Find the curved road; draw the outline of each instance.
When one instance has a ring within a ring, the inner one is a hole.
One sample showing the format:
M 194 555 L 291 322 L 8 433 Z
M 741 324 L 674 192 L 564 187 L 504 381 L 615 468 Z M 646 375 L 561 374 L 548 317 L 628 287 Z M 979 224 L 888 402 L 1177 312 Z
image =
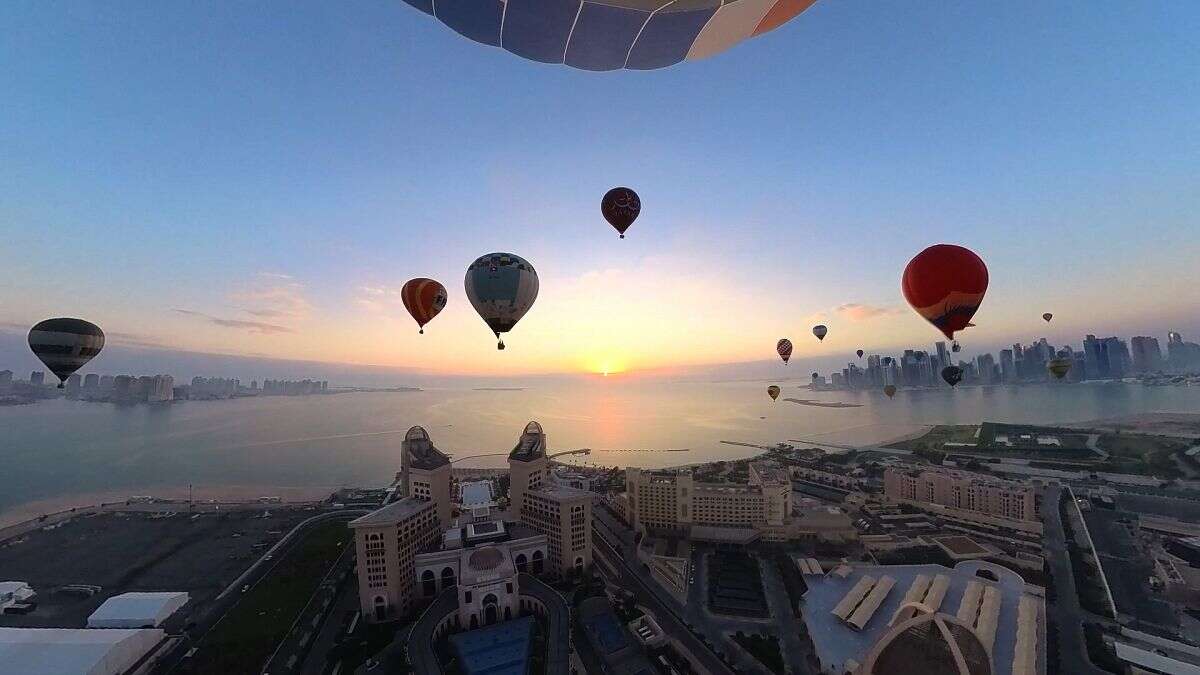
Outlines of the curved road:
M 1041 509 L 1044 526 L 1044 543 L 1045 552 L 1055 584 L 1055 602 L 1047 604 L 1047 610 L 1053 617 L 1058 630 L 1059 645 L 1060 672 L 1085 675 L 1106 675 L 1107 672 L 1092 665 L 1088 658 L 1081 625 L 1092 616 L 1085 612 L 1080 605 L 1065 539 L 1065 535 L 1058 505 L 1063 488 L 1050 485 L 1043 493 Z

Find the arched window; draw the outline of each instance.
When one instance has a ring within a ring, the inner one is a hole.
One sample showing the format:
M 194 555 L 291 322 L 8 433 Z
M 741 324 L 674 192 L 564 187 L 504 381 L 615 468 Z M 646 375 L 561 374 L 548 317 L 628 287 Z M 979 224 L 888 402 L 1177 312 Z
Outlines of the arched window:
M 511 608 L 509 607 L 505 607 L 504 612 L 504 616 L 505 620 L 510 620 L 512 617 L 511 612 Z
M 544 567 L 544 556 L 541 550 L 535 550 L 532 557 L 532 570 L 534 574 L 542 574 Z
M 583 570 L 584 562 L 583 557 L 576 557 L 574 565 L 577 572 L 581 572 Z
M 470 629 L 476 629 L 478 626 L 478 619 L 476 615 L 472 615 L 470 619 Z
M 376 621 L 384 621 L 386 618 L 387 612 L 385 599 L 381 596 L 376 596 L 374 600 L 374 612 Z
M 521 553 L 516 556 L 515 560 L 515 564 L 517 569 L 519 573 L 523 573 L 527 572 L 528 560 L 524 553 Z
M 441 575 L 442 587 L 445 588 L 454 587 L 456 584 L 456 578 L 453 568 L 447 567 L 442 570 Z
M 437 591 L 435 576 L 431 570 L 425 570 L 422 574 L 423 593 L 427 598 L 436 595 Z

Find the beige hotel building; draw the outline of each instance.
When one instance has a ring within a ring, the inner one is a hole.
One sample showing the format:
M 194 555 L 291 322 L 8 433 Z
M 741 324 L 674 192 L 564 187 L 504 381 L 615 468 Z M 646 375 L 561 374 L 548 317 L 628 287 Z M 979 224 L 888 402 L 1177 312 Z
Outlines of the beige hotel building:
M 885 495 L 891 499 L 919 506 L 938 506 L 959 511 L 1018 521 L 1038 521 L 1039 515 L 1034 486 L 1011 481 L 996 479 L 966 472 L 947 470 L 925 470 L 888 468 L 884 475 Z

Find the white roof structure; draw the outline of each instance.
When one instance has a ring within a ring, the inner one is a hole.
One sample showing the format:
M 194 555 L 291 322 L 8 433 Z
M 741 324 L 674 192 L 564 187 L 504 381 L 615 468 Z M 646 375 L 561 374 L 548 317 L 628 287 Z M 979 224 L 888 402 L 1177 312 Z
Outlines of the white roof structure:
M 189 601 L 189 595 L 185 592 L 129 592 L 109 598 L 88 617 L 87 628 L 137 628 L 158 627 Z
M 1114 642 L 1115 651 L 1118 658 L 1133 665 L 1159 673 L 1166 673 L 1170 675 L 1200 675 L 1200 667 L 1120 642 Z
M 17 581 L 0 581 L 0 610 L 10 605 L 24 602 L 35 595 L 35 593 L 31 586 L 25 582 Z
M 120 630 L 0 628 L 0 663 L 6 673 L 17 673 L 21 675 L 122 675 L 130 670 L 147 654 L 153 651 L 165 638 L 164 630 L 155 629 Z

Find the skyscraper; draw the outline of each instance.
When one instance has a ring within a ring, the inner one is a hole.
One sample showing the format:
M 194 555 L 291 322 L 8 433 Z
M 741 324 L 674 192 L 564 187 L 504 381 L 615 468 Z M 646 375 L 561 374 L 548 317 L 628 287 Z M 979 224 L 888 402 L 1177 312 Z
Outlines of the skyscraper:
M 1083 343 L 1084 349 L 1085 379 L 1102 379 L 1108 376 L 1107 359 L 1102 360 L 1101 355 L 1101 342 L 1092 334 L 1088 334 L 1085 338 Z
M 1000 352 L 1000 359 L 1001 379 L 1006 384 L 1010 384 L 1016 382 L 1016 374 L 1013 355 L 1013 350 L 1009 349 L 1005 349 Z
M 44 385 L 45 375 L 43 371 L 32 371 L 30 378 L 30 384 L 33 386 L 40 386 Z
M 946 348 L 946 344 L 945 341 L 939 341 L 935 343 L 937 359 L 938 362 L 935 367 L 936 371 L 940 372 L 940 370 L 950 365 L 951 365 L 951 360 Z
M 1144 372 L 1160 370 L 1162 366 L 1162 353 L 1157 339 L 1152 337 L 1136 336 L 1131 339 L 1130 347 L 1133 372 Z

